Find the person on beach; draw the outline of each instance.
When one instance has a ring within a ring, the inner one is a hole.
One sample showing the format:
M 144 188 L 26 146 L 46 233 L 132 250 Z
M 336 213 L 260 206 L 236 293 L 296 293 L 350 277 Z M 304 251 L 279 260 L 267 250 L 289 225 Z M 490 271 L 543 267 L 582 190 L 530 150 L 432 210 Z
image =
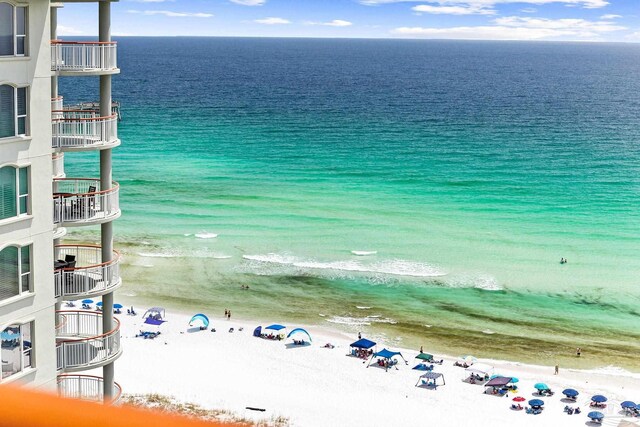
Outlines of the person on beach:
M 232 311 L 228 310 L 227 315 L 227 319 L 230 320 L 231 318 L 231 312 Z
M 359 332 L 358 335 L 358 339 L 361 339 L 362 337 L 361 332 Z
M 576 350 L 576 356 L 579 357 L 581 356 L 581 349 L 579 346 Z
M 558 375 L 559 373 L 559 366 L 557 363 L 555 366 L 555 370 L 554 375 Z
M 227 317 L 228 313 L 228 310 L 226 309 L 225 308 L 224 317 Z
M 420 352 L 419 350 L 420 354 L 423 354 L 423 346 L 420 346 Z

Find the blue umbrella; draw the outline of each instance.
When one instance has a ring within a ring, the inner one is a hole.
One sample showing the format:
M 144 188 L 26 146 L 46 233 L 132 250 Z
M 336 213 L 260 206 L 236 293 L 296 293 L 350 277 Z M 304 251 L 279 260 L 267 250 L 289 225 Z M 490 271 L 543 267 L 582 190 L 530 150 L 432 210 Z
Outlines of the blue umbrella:
M 8 341 L 17 340 L 20 336 L 21 335 L 7 332 L 1 332 L 0 334 L 0 338 L 5 341 Z
M 511 377 L 511 383 L 518 383 L 519 381 L 520 380 L 516 377 Z
M 113 305 L 113 308 L 116 309 L 122 309 L 123 307 L 124 306 L 118 303 L 117 303 Z
M 600 412 L 596 411 L 593 411 L 588 414 L 588 418 L 589 418 L 593 420 L 601 420 L 604 418 L 604 414 Z
M 635 403 L 631 401 L 625 401 L 621 403 L 621 407 L 626 409 L 627 408 L 632 409 L 630 408 L 634 408 L 637 406 L 636 403 Z
M 529 401 L 529 405 L 533 407 L 537 407 L 542 406 L 544 405 L 544 401 L 543 401 L 539 399 L 533 399 Z
M 567 389 L 566 389 L 562 392 L 565 396 L 570 397 L 577 397 L 579 394 L 579 392 L 574 389 L 569 388 Z
M 536 383 L 534 386 L 535 389 L 540 390 L 549 390 L 549 387 L 544 383 Z
M 96 306 L 101 307 L 103 304 L 103 302 L 98 302 L 96 305 Z
M 601 395 L 594 395 L 591 400 L 594 402 L 598 403 L 602 403 L 607 401 L 607 399 L 605 396 Z
M 86 299 L 81 302 L 84 304 L 92 304 L 94 301 L 90 299 Z

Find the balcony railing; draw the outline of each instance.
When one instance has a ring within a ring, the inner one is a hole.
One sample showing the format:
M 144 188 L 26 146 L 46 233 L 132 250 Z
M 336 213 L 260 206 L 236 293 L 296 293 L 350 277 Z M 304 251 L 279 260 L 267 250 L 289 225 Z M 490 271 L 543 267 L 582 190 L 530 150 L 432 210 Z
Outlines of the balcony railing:
M 103 378 L 95 376 L 85 375 L 71 375 L 65 374 L 57 376 L 58 394 L 60 397 L 77 399 L 99 402 L 104 402 L 104 383 Z M 118 383 L 114 383 L 111 404 L 117 403 L 120 399 L 122 393 L 122 389 Z
M 54 247 L 54 259 L 62 260 L 73 257 L 75 264 L 71 267 L 67 267 L 54 270 L 55 290 L 56 298 L 61 297 L 67 300 L 99 296 L 104 293 L 113 291 L 122 283 L 119 270 L 120 255 L 117 251 L 113 251 L 111 262 L 102 262 L 102 251 L 100 246 L 84 245 L 59 245 Z
M 103 223 L 117 218 L 120 214 L 119 201 L 119 186 L 117 182 L 112 182 L 112 188 L 105 190 L 100 190 L 100 180 L 88 178 L 62 178 L 53 180 L 54 216 L 54 224 L 64 224 L 65 226 Z
M 83 311 L 58 311 L 57 313 L 61 320 L 56 328 L 57 346 L 57 366 L 58 370 L 68 371 L 89 369 L 105 365 L 116 359 L 121 354 L 120 339 L 120 322 L 114 317 L 114 328 L 110 331 L 102 333 L 102 313 Z
M 61 109 L 52 111 L 52 148 L 57 149 L 77 149 L 106 148 L 119 142 L 117 134 L 117 115 L 113 114 L 109 116 L 101 117 L 97 111 L 87 110 L 71 110 Z
M 117 72 L 117 46 L 116 42 L 71 42 L 56 40 L 51 41 L 51 67 L 52 71 L 70 72 Z
M 52 156 L 52 160 L 53 178 L 65 178 L 64 165 L 64 153 L 54 153 Z

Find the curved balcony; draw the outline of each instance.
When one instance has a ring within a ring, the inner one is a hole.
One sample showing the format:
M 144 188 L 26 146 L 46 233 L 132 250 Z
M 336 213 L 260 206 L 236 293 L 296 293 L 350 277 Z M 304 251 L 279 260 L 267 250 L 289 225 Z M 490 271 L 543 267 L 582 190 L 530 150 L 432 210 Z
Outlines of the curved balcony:
M 51 108 L 52 112 L 54 111 L 58 111 L 63 109 L 63 99 L 62 95 L 57 97 L 51 98 Z
M 102 251 L 100 246 L 90 245 L 56 245 L 54 249 L 54 260 L 73 260 L 69 263 L 60 263 L 60 268 L 54 269 L 55 297 L 61 297 L 66 300 L 72 300 L 99 296 L 117 289 L 122 283 L 119 270 L 120 260 L 120 255 L 117 251 L 113 251 L 111 262 L 102 262 Z
M 53 153 L 52 156 L 52 172 L 53 178 L 65 178 L 64 165 L 64 153 Z
M 117 123 L 118 119 L 116 113 L 102 118 L 96 110 L 75 110 L 61 109 L 52 111 L 52 148 L 67 151 L 79 151 L 97 149 L 104 149 L 116 147 L 120 144 L 117 134 Z
M 56 72 L 60 75 L 96 75 L 115 74 L 120 72 L 117 66 L 117 46 L 116 42 L 73 42 L 57 40 L 51 40 L 51 70 Z
M 119 206 L 119 186 L 117 182 L 113 182 L 111 188 L 106 190 L 100 190 L 100 179 L 82 178 L 61 178 L 53 180 L 54 216 L 54 223 L 66 226 L 91 225 L 111 221 L 119 217 L 121 213 Z
M 121 355 L 120 336 L 120 322 L 114 317 L 114 328 L 106 333 L 102 333 L 102 313 L 98 312 L 78 311 L 58 311 L 57 314 L 60 318 L 60 324 L 56 326 L 57 366 L 58 370 L 69 372 L 94 368 L 106 365 L 117 359 Z
M 77 399 L 96 402 L 104 402 L 104 382 L 102 377 L 87 375 L 72 375 L 64 374 L 57 377 L 57 384 L 58 394 L 60 397 Z M 115 404 L 119 401 L 122 394 L 122 390 L 119 384 L 114 382 L 114 387 L 110 404 Z

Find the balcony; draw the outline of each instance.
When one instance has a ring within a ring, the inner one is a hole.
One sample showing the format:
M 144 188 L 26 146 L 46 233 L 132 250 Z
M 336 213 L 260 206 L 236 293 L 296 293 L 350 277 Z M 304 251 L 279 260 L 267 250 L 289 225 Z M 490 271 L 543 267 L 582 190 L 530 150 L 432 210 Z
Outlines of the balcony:
M 102 322 L 102 313 L 98 312 L 78 311 L 58 311 L 57 315 L 61 318 L 56 328 L 57 371 L 70 372 L 101 367 L 114 361 L 121 355 L 120 336 L 120 322 L 114 317 L 114 328 L 110 331 L 103 333 Z
M 85 375 L 65 375 L 57 376 L 58 394 L 60 397 L 77 399 L 96 402 L 104 402 L 104 383 L 103 378 L 95 376 Z M 119 401 L 122 394 L 122 390 L 119 384 L 115 383 L 110 404 L 115 404 Z
M 57 96 L 59 97 L 51 98 L 51 108 L 52 112 L 54 111 L 58 111 L 63 109 L 63 97 L 61 96 Z
M 55 72 L 59 75 L 102 75 L 119 73 L 117 66 L 117 46 L 116 42 L 72 42 L 57 40 L 51 41 L 51 70 Z
M 64 151 L 78 151 L 114 148 L 120 144 L 117 134 L 117 115 L 113 114 L 109 116 L 101 117 L 97 111 L 93 110 L 75 110 L 61 109 L 52 111 L 52 148 Z
M 112 188 L 105 190 L 100 190 L 100 180 L 88 178 L 60 178 L 53 180 L 54 218 L 54 223 L 65 226 L 92 225 L 111 221 L 118 218 L 121 213 L 119 206 L 119 186 L 117 182 L 112 182 Z
M 64 165 L 64 153 L 54 153 L 52 156 L 52 172 L 53 178 L 65 178 Z
M 58 269 L 54 268 L 55 298 L 61 297 L 66 300 L 71 300 L 92 297 L 97 297 L 106 293 L 111 292 L 120 286 L 122 282 L 119 273 L 120 255 L 117 251 L 113 251 L 111 262 L 102 262 L 102 251 L 100 246 L 86 245 L 59 245 L 54 247 L 54 259 L 58 260 L 73 259 L 72 264 L 60 265 Z

